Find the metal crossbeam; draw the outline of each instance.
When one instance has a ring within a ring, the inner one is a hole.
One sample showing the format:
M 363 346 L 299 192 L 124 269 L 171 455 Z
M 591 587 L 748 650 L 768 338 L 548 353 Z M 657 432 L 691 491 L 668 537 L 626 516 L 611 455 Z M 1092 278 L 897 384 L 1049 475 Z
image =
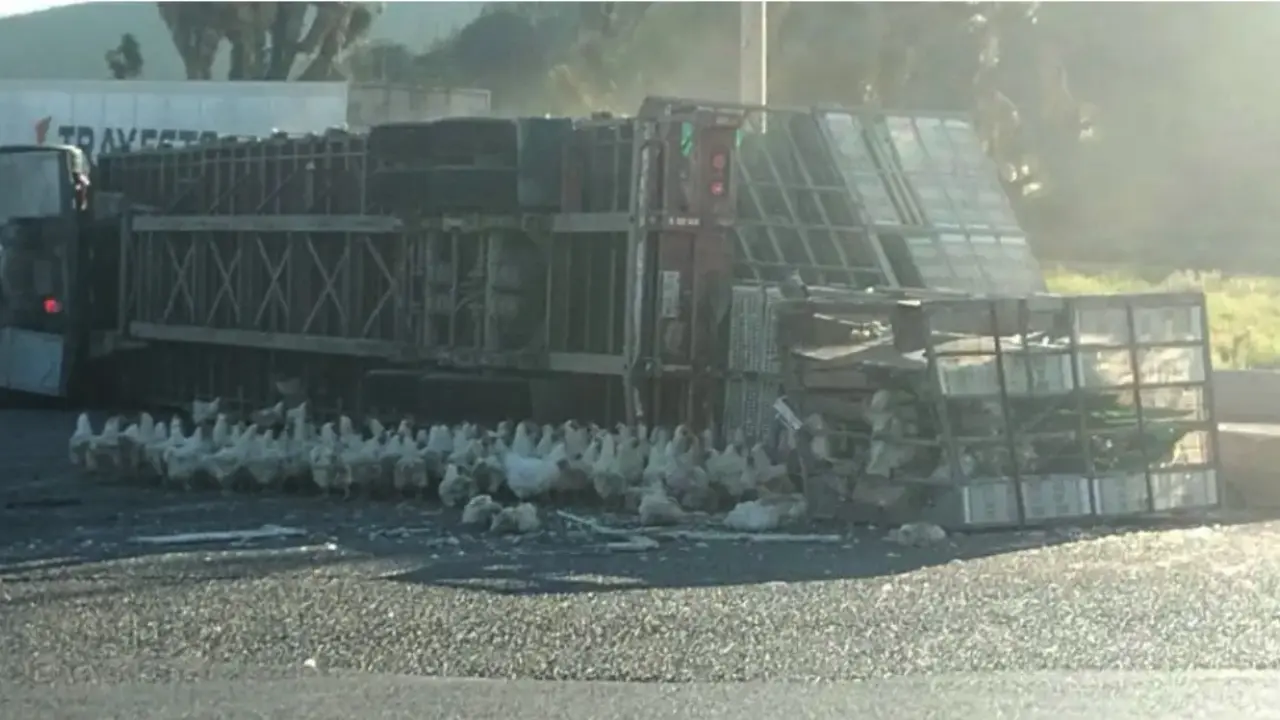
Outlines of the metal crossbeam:
M 400 285 L 395 276 L 390 270 L 370 238 L 365 237 L 359 242 L 373 260 L 381 275 L 386 281 L 386 287 L 380 294 L 372 309 L 367 312 L 367 316 L 360 333 L 361 337 L 368 337 L 373 325 L 385 307 L 399 297 L 399 291 Z
M 348 328 L 347 315 L 335 286 L 341 274 L 349 270 L 350 250 L 350 245 L 344 243 L 341 255 L 331 271 L 326 270 L 325 265 L 315 248 L 314 241 L 308 237 L 304 243 L 324 284 L 299 332 L 305 335 L 309 331 L 326 300 L 330 300 L 339 316 L 339 324 L 344 329 Z
M 374 234 L 399 232 L 404 226 L 397 218 L 368 215 L 240 215 L 234 216 L 188 215 L 154 216 L 140 215 L 133 219 L 133 230 L 139 232 L 221 232 L 296 233 L 347 233 Z
M 180 296 L 186 299 L 188 311 L 193 317 L 195 313 L 195 302 L 190 284 L 193 282 L 195 249 L 194 243 L 188 244 L 182 260 L 179 261 L 173 246 L 173 238 L 161 238 L 166 249 L 173 271 L 172 276 L 174 283 L 164 310 L 161 315 L 161 319 L 167 319 L 171 317 Z
M 290 307 L 283 290 L 282 284 L 292 256 L 292 246 L 287 245 L 281 254 L 278 262 L 273 262 L 260 235 L 254 235 L 253 240 L 268 276 L 268 284 L 254 317 L 254 326 L 261 326 L 263 322 L 263 317 L 274 300 L 276 306 L 283 314 L 285 318 L 285 326 L 289 328 Z
M 215 239 L 206 237 L 205 242 L 220 280 L 217 291 L 210 304 L 205 321 L 206 325 L 214 325 L 217 311 L 224 296 L 231 307 L 237 325 L 241 316 L 241 310 L 236 288 L 238 277 L 236 270 L 240 264 L 241 254 L 239 242 L 235 244 L 230 262 L 224 262 L 221 249 Z

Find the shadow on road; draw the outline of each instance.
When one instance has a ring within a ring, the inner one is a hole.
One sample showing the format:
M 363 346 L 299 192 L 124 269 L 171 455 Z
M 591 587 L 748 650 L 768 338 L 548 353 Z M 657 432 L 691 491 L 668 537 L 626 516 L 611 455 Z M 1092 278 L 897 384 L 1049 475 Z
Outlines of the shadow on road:
M 533 594 L 601 593 L 641 589 L 675 589 L 777 583 L 782 584 L 893 576 L 935 566 L 1072 541 L 1072 536 L 1013 533 L 964 537 L 925 547 L 906 547 L 886 542 L 881 536 L 884 530 L 856 529 L 844 542 L 838 543 L 668 542 L 649 552 L 582 551 L 564 555 L 539 554 L 487 563 L 466 559 L 432 562 L 388 579 L 395 581 L 505 594 Z
M 614 592 L 641 589 L 685 589 L 757 584 L 783 584 L 888 577 L 952 563 L 972 562 L 995 556 L 1115 536 L 1191 528 L 1207 524 L 1189 518 L 1115 526 L 953 534 L 942 542 L 921 546 L 906 546 L 888 541 L 886 528 L 846 528 L 839 543 L 813 543 L 713 541 L 709 542 L 663 541 L 657 548 L 642 552 L 611 551 L 602 543 L 560 553 L 534 553 L 489 562 L 475 558 L 435 560 L 386 579 L 393 581 L 509 595 L 533 595 Z M 1261 518 L 1244 513 L 1216 518 L 1212 524 L 1223 526 L 1258 522 Z

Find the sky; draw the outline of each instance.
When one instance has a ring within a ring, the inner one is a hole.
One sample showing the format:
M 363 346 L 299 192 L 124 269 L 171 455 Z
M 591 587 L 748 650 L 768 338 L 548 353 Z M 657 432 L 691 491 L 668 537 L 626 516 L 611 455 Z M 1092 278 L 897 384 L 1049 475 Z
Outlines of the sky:
M 24 14 L 61 6 L 81 4 L 74 0 L 5 0 L 0 6 L 0 17 L 5 17 Z

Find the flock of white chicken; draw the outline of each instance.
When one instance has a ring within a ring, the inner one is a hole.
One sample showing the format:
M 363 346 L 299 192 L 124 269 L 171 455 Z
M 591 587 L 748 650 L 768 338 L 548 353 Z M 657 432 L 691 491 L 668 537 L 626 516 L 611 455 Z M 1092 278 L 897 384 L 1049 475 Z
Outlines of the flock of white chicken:
M 127 478 L 148 478 L 190 489 L 197 483 L 213 483 L 224 491 L 312 486 L 324 495 L 388 495 L 420 498 L 434 493 L 445 506 L 462 507 L 464 524 L 487 524 L 492 532 L 530 532 L 540 527 L 536 502 L 592 502 L 638 514 L 643 525 L 680 523 L 688 513 L 730 509 L 723 524 L 738 531 L 769 531 L 805 515 L 804 496 L 796 491 L 783 464 L 775 464 L 762 444 L 747 449 L 740 433 L 723 448 L 716 448 L 709 433 L 695 434 L 687 429 L 620 425 L 612 431 L 571 421 L 558 426 L 503 422 L 491 431 L 470 423 L 416 429 L 407 420 L 391 431 L 371 418 L 362 433 L 347 416 L 317 426 L 308 416 L 306 403 L 287 410 L 282 403 L 234 423 L 216 401 L 192 403 L 190 432 L 179 416 L 164 424 L 145 413 L 131 423 L 118 416 L 108 419 L 96 434 L 86 414 L 81 414 L 69 442 L 70 461 L 90 473 Z

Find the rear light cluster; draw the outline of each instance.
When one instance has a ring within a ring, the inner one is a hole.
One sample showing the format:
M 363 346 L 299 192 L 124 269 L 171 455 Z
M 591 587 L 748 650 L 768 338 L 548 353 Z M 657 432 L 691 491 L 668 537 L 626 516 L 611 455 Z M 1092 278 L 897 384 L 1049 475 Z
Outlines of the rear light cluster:
M 706 195 L 707 205 L 705 212 L 712 217 L 724 220 L 732 217 L 735 209 L 730 198 L 732 177 L 731 152 L 736 140 L 736 128 L 719 126 L 703 128 L 699 137 L 703 166 L 701 170 Z

